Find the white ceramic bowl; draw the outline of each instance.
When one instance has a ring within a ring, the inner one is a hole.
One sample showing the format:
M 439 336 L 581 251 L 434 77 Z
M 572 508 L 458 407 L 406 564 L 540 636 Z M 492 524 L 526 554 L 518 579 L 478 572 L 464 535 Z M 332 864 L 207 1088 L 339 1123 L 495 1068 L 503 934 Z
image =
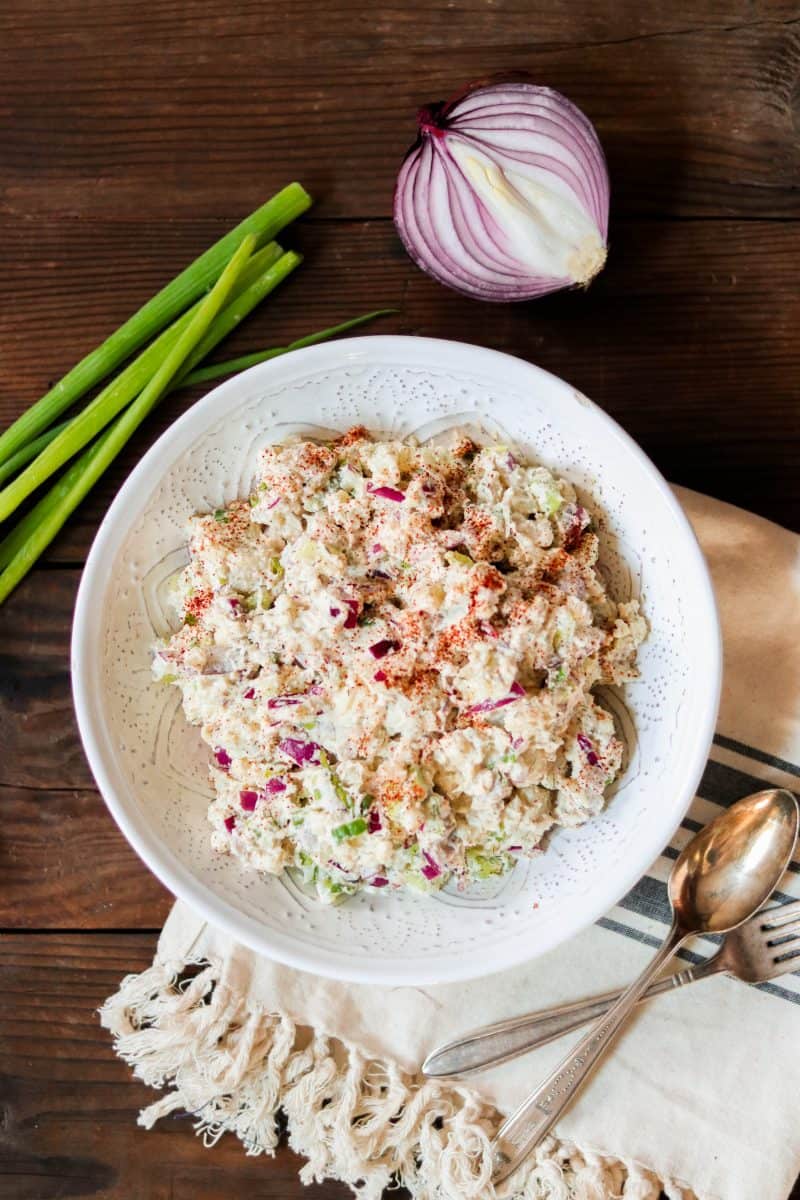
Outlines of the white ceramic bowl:
M 470 978 L 514 965 L 563 941 L 617 903 L 658 855 L 684 815 L 706 760 L 717 711 L 720 676 L 720 630 L 706 566 L 687 521 L 663 478 L 628 436 L 596 406 L 559 379 L 529 364 L 489 350 L 457 343 L 406 337 L 366 337 L 310 348 L 253 368 L 216 388 L 173 425 L 139 463 L 110 507 L 87 561 L 76 606 L 72 646 L 74 699 L 83 743 L 97 783 L 118 825 L 143 860 L 171 891 L 236 938 L 271 957 L 320 974 L 358 981 L 416 985 Z M 209 847 L 207 749 L 182 717 L 177 691 L 151 681 L 150 644 L 167 629 L 161 600 L 166 582 L 185 560 L 185 519 L 196 510 L 206 511 L 248 492 L 261 446 L 300 431 L 318 436 L 357 423 L 384 434 L 426 438 L 451 425 L 485 426 L 571 480 L 604 526 L 602 563 L 617 599 L 639 594 L 652 631 L 640 653 L 641 681 L 606 696 L 628 740 L 629 762 L 605 813 L 580 829 L 557 832 L 545 853 L 479 893 L 361 895 L 337 908 L 320 907 L 287 876 L 276 878 L 244 873 L 229 856 L 216 856 Z

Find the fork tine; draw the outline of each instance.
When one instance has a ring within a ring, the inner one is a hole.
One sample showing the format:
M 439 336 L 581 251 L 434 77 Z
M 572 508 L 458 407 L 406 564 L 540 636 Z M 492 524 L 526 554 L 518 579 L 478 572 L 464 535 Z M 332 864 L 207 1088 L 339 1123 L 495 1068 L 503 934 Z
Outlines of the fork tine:
M 775 926 L 765 931 L 770 935 L 767 941 L 768 946 L 780 945 L 783 941 L 790 940 L 790 935 L 796 935 L 800 930 L 800 916 L 794 920 L 782 925 Z
M 762 911 L 761 915 L 762 919 L 761 928 L 767 930 L 775 929 L 787 923 L 795 917 L 800 916 L 800 899 L 785 904 L 781 904 Z
M 797 960 L 797 969 L 800 969 L 800 939 L 794 938 L 786 942 L 775 948 L 782 952 L 775 956 L 774 963 L 781 966 L 787 971 L 793 969 L 787 964 L 792 960 Z

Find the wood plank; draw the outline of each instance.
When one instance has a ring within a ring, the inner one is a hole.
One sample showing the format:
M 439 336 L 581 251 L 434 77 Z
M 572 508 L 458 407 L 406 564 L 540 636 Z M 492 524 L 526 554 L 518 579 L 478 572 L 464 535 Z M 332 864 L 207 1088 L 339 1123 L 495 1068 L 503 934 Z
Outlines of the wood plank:
M 401 313 L 372 327 L 374 332 L 402 332 L 474 341 L 530 359 L 570 380 L 618 419 L 669 477 L 800 529 L 800 493 L 795 485 L 800 459 L 800 414 L 796 382 L 800 372 L 800 302 L 793 271 L 800 252 L 800 224 L 777 222 L 691 222 L 617 221 L 612 228 L 609 266 L 586 293 L 566 293 L 527 305 L 486 305 L 458 296 L 426 277 L 406 258 L 389 222 L 326 223 L 305 221 L 290 236 L 308 257 L 296 275 L 232 338 L 222 356 L 285 341 L 376 306 L 397 306 Z M 224 228 L 224 221 L 153 222 L 143 232 L 136 222 L 28 222 L 5 217 L 0 226 L 8 263 L 7 286 L 16 301 L 0 314 L 0 421 L 8 421 Z M 51 550 L 51 560 L 74 562 L 84 557 L 99 520 L 128 471 L 161 429 L 190 403 L 194 395 L 179 393 L 168 399 L 110 471 Z
M 145 227 L 157 215 L 185 220 L 252 208 L 284 181 L 299 176 L 318 198 L 325 216 L 387 216 L 401 157 L 414 136 L 414 115 L 422 103 L 453 94 L 467 81 L 494 71 L 523 70 L 572 97 L 596 123 L 609 158 L 617 212 L 695 215 L 798 215 L 800 147 L 795 134 L 798 65 L 797 10 L 788 2 L 653 5 L 568 3 L 531 7 L 519 0 L 424 7 L 393 5 L 379 15 L 364 2 L 300 0 L 290 6 L 247 3 L 224 15 L 208 0 L 187 6 L 172 0 L 149 9 L 147 21 L 131 1 L 73 0 L 61 5 L 19 0 L 4 6 L 0 50 L 0 182 L 5 208 L 25 217 L 76 215 L 133 219 Z
M 35 571 L 0 610 L 0 785 L 23 788 L 92 789 L 93 781 L 78 738 L 69 684 L 69 630 L 78 578 L 78 571 Z
M 125 974 L 146 968 L 156 947 L 153 935 L 55 935 L 0 937 L 0 976 L 3 982 L 3 1004 L 0 1008 L 0 1104 L 0 1200 L 53 1200 L 64 1197 L 91 1197 L 95 1200 L 214 1200 L 241 1194 L 257 1200 L 344 1200 L 349 1190 L 333 1183 L 304 1189 L 296 1175 L 303 1162 L 283 1145 L 274 1160 L 247 1157 L 235 1137 L 224 1136 L 212 1151 L 205 1149 L 186 1118 L 179 1114 L 148 1132 L 136 1127 L 137 1113 L 157 1095 L 132 1079 L 129 1069 L 114 1056 L 108 1034 L 100 1028 L 95 1011 Z
M 0 787 L 0 807 L 4 815 L 0 843 L 0 927 L 8 929 L 160 929 L 173 902 L 172 898 L 134 853 L 118 830 L 98 792 L 35 789 Z

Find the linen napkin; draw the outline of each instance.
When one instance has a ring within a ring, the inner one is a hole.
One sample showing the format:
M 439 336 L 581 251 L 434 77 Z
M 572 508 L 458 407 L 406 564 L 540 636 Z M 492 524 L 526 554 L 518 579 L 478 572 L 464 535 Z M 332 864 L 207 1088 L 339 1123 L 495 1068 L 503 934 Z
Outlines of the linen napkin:
M 712 754 L 693 806 L 670 846 L 617 908 L 569 943 L 524 966 L 464 985 L 384 989 L 324 980 L 271 962 L 234 943 L 178 902 L 166 923 L 152 969 L 126 979 L 100 1012 L 120 1055 L 145 1082 L 168 1091 L 139 1117 L 146 1128 L 173 1110 L 191 1111 L 208 1145 L 228 1131 L 239 1136 L 249 1154 L 272 1153 L 277 1143 L 276 1113 L 285 1110 L 291 1146 L 307 1158 L 302 1180 L 343 1180 L 364 1200 L 377 1200 L 393 1179 L 400 1179 L 416 1200 L 493 1200 L 489 1141 L 502 1115 L 515 1107 L 567 1051 L 567 1038 L 458 1086 L 419 1078 L 417 1066 L 434 1045 L 479 1025 L 624 985 L 639 972 L 667 930 L 669 915 L 665 882 L 677 852 L 695 830 L 736 799 L 767 784 L 798 787 L 800 755 L 800 538 L 753 515 L 684 490 L 678 492 L 711 565 L 722 619 L 726 655 L 722 706 Z M 519 1200 L 656 1200 L 662 1189 L 671 1200 L 784 1200 L 800 1168 L 800 980 L 800 971 L 756 987 L 720 976 L 663 996 L 641 1008 L 619 1043 L 537 1153 L 501 1193 Z M 778 887 L 777 900 L 800 898 L 800 865 L 796 860 Z M 712 940 L 696 940 L 682 955 L 695 963 L 714 951 Z

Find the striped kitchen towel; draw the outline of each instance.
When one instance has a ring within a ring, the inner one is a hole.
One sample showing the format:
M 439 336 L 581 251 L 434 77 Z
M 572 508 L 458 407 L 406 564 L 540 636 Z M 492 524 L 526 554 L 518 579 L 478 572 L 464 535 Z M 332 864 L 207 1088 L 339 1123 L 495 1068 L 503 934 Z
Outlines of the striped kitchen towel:
M 208 1143 L 232 1131 L 250 1153 L 273 1152 L 279 1134 L 275 1115 L 284 1109 L 291 1145 L 306 1158 L 303 1180 L 340 1179 L 364 1200 L 375 1200 L 397 1178 L 416 1200 L 493 1200 L 489 1139 L 498 1123 L 564 1055 L 566 1038 L 457 1087 L 416 1077 L 416 1067 L 435 1044 L 485 1023 L 622 986 L 640 971 L 669 926 L 666 880 L 673 860 L 691 834 L 738 797 L 771 783 L 798 789 L 800 766 L 800 537 L 731 507 L 682 490 L 680 495 L 711 565 L 723 622 L 725 673 L 718 733 L 697 797 L 669 846 L 615 910 L 565 945 L 525 966 L 469 983 L 421 989 L 365 987 L 315 978 L 258 957 L 208 926 L 181 903 L 170 914 L 152 969 L 126 979 L 102 1011 L 120 1054 L 144 1081 L 168 1091 L 141 1115 L 146 1127 L 175 1109 L 191 1112 Z M 754 988 L 722 976 L 665 995 L 641 1008 L 613 1052 L 506 1194 L 518 1200 L 656 1200 L 662 1190 L 673 1200 L 785 1200 L 800 1167 L 800 972 Z M 800 864 L 793 862 L 780 885 L 776 899 L 800 898 Z M 694 963 L 715 951 L 713 939 L 697 940 L 681 953 Z

